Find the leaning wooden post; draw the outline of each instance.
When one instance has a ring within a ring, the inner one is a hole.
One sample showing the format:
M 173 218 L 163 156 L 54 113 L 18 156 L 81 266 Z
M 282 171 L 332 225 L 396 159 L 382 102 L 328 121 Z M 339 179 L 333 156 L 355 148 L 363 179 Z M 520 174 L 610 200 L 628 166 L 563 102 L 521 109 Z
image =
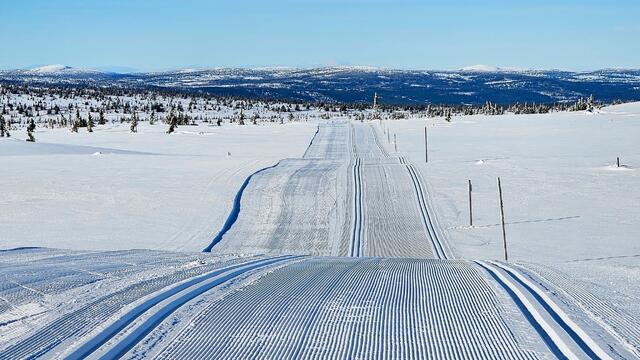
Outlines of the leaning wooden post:
M 394 144 L 395 152 L 397 152 L 397 141 L 396 134 L 394 134 Z
M 502 233 L 503 235 L 504 255 L 504 260 L 508 262 L 507 244 L 506 235 L 505 224 L 505 220 L 503 203 L 503 199 L 501 185 L 500 177 L 498 177 L 497 180 L 499 192 L 500 205 L 501 215 Z
M 473 222 L 472 203 L 472 185 L 471 180 L 468 180 L 468 188 L 469 206 L 469 216 L 470 226 L 473 227 Z
M 427 128 L 425 125 L 424 131 L 424 135 L 425 153 L 425 162 L 428 163 L 428 147 L 427 132 Z

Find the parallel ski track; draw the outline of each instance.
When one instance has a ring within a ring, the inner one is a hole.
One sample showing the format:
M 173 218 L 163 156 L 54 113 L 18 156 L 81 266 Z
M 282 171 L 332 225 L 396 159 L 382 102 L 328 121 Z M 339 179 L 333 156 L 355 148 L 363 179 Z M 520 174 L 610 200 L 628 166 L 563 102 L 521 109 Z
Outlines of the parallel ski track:
M 553 285 L 554 291 L 562 293 L 565 298 L 569 299 L 577 305 L 577 307 L 587 314 L 621 344 L 623 348 L 640 358 L 640 326 L 640 318 L 639 314 L 629 314 L 620 309 L 614 307 L 610 304 L 587 290 L 583 283 L 576 282 L 575 279 L 558 271 L 539 264 L 518 265 L 528 272 L 532 273 L 543 281 Z
M 152 312 L 149 317 L 140 324 L 136 326 L 114 344 L 109 344 L 109 350 L 100 356 L 101 359 L 113 359 L 122 357 L 125 353 L 133 347 L 172 313 L 191 300 L 209 290 L 253 270 L 262 269 L 274 264 L 292 260 L 296 258 L 292 256 L 285 256 L 281 257 L 270 258 L 251 261 L 223 268 L 192 279 L 175 287 L 163 291 L 123 315 L 114 323 L 88 341 L 67 357 L 67 359 L 82 359 L 96 351 L 104 344 L 117 335 L 130 324 L 148 312 Z
M 106 321 L 115 313 L 127 305 L 149 294 L 176 283 L 223 266 L 228 266 L 239 260 L 231 261 L 197 267 L 144 281 L 131 285 L 88 304 L 71 313 L 66 314 L 34 332 L 31 336 L 0 351 L 0 358 L 5 359 L 39 358 L 72 337 L 80 337 L 87 334 L 93 329 Z
M 350 177 L 352 198 L 352 214 L 348 256 L 354 257 L 365 256 L 422 257 L 448 259 L 449 257 L 444 241 L 439 235 L 429 210 L 422 180 L 416 168 L 403 157 L 390 156 L 381 142 L 374 126 L 370 124 L 368 126 L 351 123 L 352 164 Z M 391 195 L 395 192 L 403 191 L 405 183 L 414 191 L 416 200 L 416 216 L 414 221 L 412 212 L 413 204 L 401 204 L 408 200 L 402 196 Z M 407 167 L 408 176 L 398 174 L 392 169 L 397 166 Z M 424 238 L 416 233 L 415 224 L 423 228 Z M 427 243 L 431 250 L 423 249 Z
M 477 261 L 476 263 L 488 271 L 491 275 L 507 292 L 542 338 L 554 355 L 561 359 L 600 359 L 613 360 L 611 356 L 606 352 L 556 304 L 540 289 L 513 268 L 497 262 L 491 262 Z
M 449 257 L 434 225 L 428 207 L 421 179 L 418 172 L 413 164 L 408 163 L 404 157 L 400 157 L 400 162 L 405 165 L 410 175 L 415 191 L 420 210 L 421 217 L 434 251 L 434 255 L 439 259 L 449 259 Z
M 437 359 L 536 359 L 535 353 L 522 349 L 500 316 L 500 304 L 478 268 L 464 261 L 364 258 L 308 258 L 265 275 L 257 282 L 216 302 L 192 319 L 192 325 L 184 330 L 159 354 L 157 358 L 274 359 L 384 359 L 394 358 Z
M 363 222 L 364 224 L 363 216 L 362 175 L 361 162 L 362 162 L 360 158 L 355 158 L 352 171 L 354 189 L 353 187 L 353 218 L 352 231 L 350 245 L 350 257 L 359 257 L 361 254 L 361 243 L 363 236 Z
M 390 157 L 389 153 L 387 151 L 380 140 L 378 134 L 379 133 L 375 130 L 374 125 L 370 124 L 370 127 L 374 137 L 376 144 L 378 147 L 383 157 L 387 158 Z

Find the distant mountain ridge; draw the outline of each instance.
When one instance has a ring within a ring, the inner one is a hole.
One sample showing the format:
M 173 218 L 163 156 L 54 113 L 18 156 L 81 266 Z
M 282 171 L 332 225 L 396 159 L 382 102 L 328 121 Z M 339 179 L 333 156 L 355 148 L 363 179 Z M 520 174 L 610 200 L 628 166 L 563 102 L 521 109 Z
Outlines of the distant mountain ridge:
M 593 94 L 596 99 L 604 102 L 640 100 L 640 70 L 626 69 L 610 69 L 582 72 L 575 72 L 556 70 L 528 70 L 477 65 L 453 71 L 419 70 L 398 70 L 356 66 L 327 67 L 306 69 L 288 68 L 261 68 L 255 69 L 235 68 L 187 69 L 172 71 L 124 74 L 86 69 L 77 69 L 62 65 L 51 65 L 27 70 L 0 70 L 0 82 L 10 82 L 74 86 L 110 86 L 140 88 L 157 88 L 201 92 L 219 95 L 321 102 L 369 103 L 375 91 L 380 95 L 383 103 L 412 105 L 425 104 L 479 104 L 489 101 L 500 104 L 509 104 L 519 102 L 549 103 L 576 100 Z

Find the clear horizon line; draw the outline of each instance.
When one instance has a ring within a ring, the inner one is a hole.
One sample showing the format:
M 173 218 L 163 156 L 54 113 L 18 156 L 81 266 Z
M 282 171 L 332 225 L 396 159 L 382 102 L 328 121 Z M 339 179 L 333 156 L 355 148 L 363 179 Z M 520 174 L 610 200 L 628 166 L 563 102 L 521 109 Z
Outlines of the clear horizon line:
M 273 70 L 277 69 L 290 70 L 308 70 L 328 68 L 356 68 L 380 70 L 393 71 L 413 71 L 418 72 L 422 71 L 433 72 L 529 72 L 538 71 L 542 72 L 551 71 L 578 73 L 585 73 L 603 70 L 628 70 L 633 71 L 640 70 L 640 67 L 633 67 L 619 66 L 595 68 L 584 70 L 577 70 L 558 68 L 529 68 L 509 66 L 497 66 L 480 64 L 455 68 L 446 69 L 428 68 L 409 68 L 366 65 L 353 65 L 337 64 L 335 65 L 323 64 L 304 66 L 278 65 L 262 65 L 264 66 L 253 65 L 219 66 L 213 65 L 195 65 L 180 67 L 171 67 L 155 70 L 139 70 L 134 67 L 118 65 L 92 66 L 70 66 L 62 64 L 48 64 L 44 65 L 35 65 L 11 68 L 0 69 L 0 71 L 6 72 L 17 71 L 28 71 L 49 66 L 63 66 L 72 70 L 78 70 L 97 71 L 105 73 L 120 74 L 144 74 L 174 72 L 188 70 L 201 71 L 223 69 L 266 70 Z M 106 70 L 110 68 L 114 68 L 131 69 L 131 71 Z M 491 69 L 484 69 L 478 68 L 484 66 Z

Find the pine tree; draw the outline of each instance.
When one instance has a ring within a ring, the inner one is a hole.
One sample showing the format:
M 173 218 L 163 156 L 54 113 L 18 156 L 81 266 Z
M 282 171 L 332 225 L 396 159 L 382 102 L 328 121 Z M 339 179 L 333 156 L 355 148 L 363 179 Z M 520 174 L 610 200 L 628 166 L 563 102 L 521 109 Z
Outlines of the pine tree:
M 451 112 L 449 109 L 446 114 L 446 118 L 444 119 L 448 122 L 451 122 L 452 114 L 451 116 Z
M 239 121 L 239 125 L 245 125 L 244 118 L 245 120 L 245 117 L 242 109 L 240 112 Z
M 99 114 L 98 124 L 101 125 L 105 125 L 106 121 L 105 120 L 104 113 L 103 109 L 100 109 Z
M 137 133 L 138 119 L 137 115 L 134 111 L 132 118 L 131 117 L 131 122 L 130 129 L 131 133 Z
M 5 126 L 5 122 L 4 118 L 2 114 L 0 114 L 0 137 L 5 137 L 5 133 L 6 129 Z
M 156 116 L 155 111 L 152 111 L 149 118 L 149 123 L 150 125 L 154 125 L 155 124 Z
M 35 142 L 35 138 L 33 134 L 36 128 L 36 126 L 33 119 L 31 119 L 29 124 L 26 129 L 28 138 L 27 137 L 26 141 L 31 142 Z
M 174 132 L 176 127 L 177 127 L 177 122 L 178 120 L 173 111 L 173 109 L 172 108 L 168 116 L 167 117 L 166 122 L 169 124 L 169 128 L 166 133 L 169 134 L 173 133 Z
M 71 131 L 75 133 L 77 133 L 81 123 L 82 119 L 80 115 L 78 108 L 76 111 L 76 120 L 72 122 Z
M 94 125 L 93 119 L 91 113 L 89 113 L 87 123 L 87 131 L 92 134 Z

